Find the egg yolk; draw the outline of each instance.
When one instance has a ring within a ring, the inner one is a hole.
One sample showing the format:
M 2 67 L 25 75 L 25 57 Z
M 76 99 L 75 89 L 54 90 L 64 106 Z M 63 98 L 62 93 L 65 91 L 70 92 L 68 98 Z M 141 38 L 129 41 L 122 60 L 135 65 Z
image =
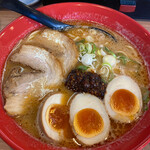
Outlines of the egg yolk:
M 137 97 L 131 92 L 125 89 L 120 89 L 116 91 L 115 91 L 111 97 L 110 102 L 111 108 L 116 112 L 122 115 L 126 116 L 130 116 L 136 114 L 139 110 L 139 101 Z
M 104 123 L 102 118 L 99 113 L 95 110 L 94 109 L 86 108 L 81 110 L 75 115 L 73 124 L 74 126 L 74 128 L 78 135 L 88 138 L 94 137 L 95 136 L 102 132 L 104 128 Z
M 72 132 L 70 128 L 69 119 L 69 110 L 67 106 L 59 104 L 54 104 L 51 106 L 49 106 L 48 110 L 47 108 L 46 116 L 46 120 L 49 126 L 55 130 L 55 131 L 60 132 L 58 131 L 62 130 L 65 132 L 63 132 L 65 137 L 68 138 L 72 137 L 73 133 L 72 135 Z

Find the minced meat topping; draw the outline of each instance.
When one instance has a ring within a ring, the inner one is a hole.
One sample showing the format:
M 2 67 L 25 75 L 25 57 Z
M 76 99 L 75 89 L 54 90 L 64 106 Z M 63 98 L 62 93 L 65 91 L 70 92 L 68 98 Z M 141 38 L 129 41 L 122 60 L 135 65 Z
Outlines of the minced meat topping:
M 106 85 L 102 80 L 101 78 L 98 74 L 90 72 L 83 72 L 82 70 L 74 69 L 76 70 L 72 70 L 69 74 L 66 80 L 65 85 L 68 89 L 73 91 L 76 92 L 82 92 L 89 93 L 98 97 L 102 99 L 103 99 L 105 94 L 106 89 Z

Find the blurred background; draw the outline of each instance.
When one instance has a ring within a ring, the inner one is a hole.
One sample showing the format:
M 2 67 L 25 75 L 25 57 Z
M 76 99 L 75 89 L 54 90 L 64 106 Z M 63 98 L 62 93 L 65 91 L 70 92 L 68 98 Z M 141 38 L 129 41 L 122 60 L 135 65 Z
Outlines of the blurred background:
M 66 0 L 68 1 L 64 0 L 19 0 L 22 1 L 24 3 L 33 7 L 35 7 L 41 4 L 44 5 L 53 4 L 51 3 L 68 2 L 85 2 L 94 3 L 109 7 L 120 11 L 131 17 L 135 19 L 143 19 L 150 20 L 150 0 Z

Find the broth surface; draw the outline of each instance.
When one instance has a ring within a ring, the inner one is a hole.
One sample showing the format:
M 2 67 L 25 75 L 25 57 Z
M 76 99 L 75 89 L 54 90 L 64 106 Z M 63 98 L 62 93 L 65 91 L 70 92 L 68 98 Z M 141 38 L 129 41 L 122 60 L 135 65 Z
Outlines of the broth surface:
M 135 47 L 134 47 L 126 40 L 121 36 L 114 32 L 102 26 L 86 23 L 73 21 L 69 21 L 65 23 L 83 25 L 96 26 L 101 28 L 107 31 L 112 34 L 116 38 L 118 42 L 115 42 L 107 36 L 101 32 L 97 34 L 96 30 L 91 29 L 73 28 L 63 32 L 66 35 L 70 38 L 75 42 L 85 39 L 90 41 L 94 43 L 98 47 L 102 45 L 106 46 L 114 52 L 122 52 L 127 54 L 131 58 L 136 61 L 142 65 L 138 71 L 133 67 L 135 65 L 131 62 L 126 65 L 121 65 L 115 68 L 114 71 L 115 75 L 127 75 L 134 79 L 138 84 L 140 88 L 148 88 L 148 84 L 149 82 L 147 70 L 141 57 L 138 53 Z M 12 116 L 18 124 L 20 126 L 32 136 L 42 141 L 50 144 L 54 144 L 58 146 L 65 146 L 71 148 L 87 147 L 84 145 L 79 143 L 75 136 L 73 134 L 70 125 L 65 131 L 68 137 L 64 142 L 58 143 L 50 139 L 47 139 L 43 134 L 39 132 L 37 122 L 37 113 L 41 103 L 48 96 L 46 96 L 39 100 L 31 97 L 28 100 L 27 98 L 24 114 L 19 116 Z M 18 72 L 35 72 L 29 67 L 25 66 L 18 63 L 15 63 L 10 60 L 10 56 L 19 51 L 19 50 L 23 44 L 28 44 L 41 47 L 47 49 L 47 46 L 43 47 L 40 43 L 33 39 L 40 34 L 45 28 L 42 28 L 33 32 L 24 39 L 20 41 L 18 45 L 14 48 L 8 59 L 6 63 L 4 75 L 3 84 L 5 83 L 13 69 L 18 68 Z M 101 143 L 92 146 L 102 145 L 115 140 L 126 133 L 127 131 L 131 130 L 138 120 L 135 121 L 129 124 L 127 124 L 116 122 L 111 119 L 111 128 L 108 139 Z M 68 100 L 74 93 L 66 88 L 63 83 L 60 87 L 57 87 L 52 90 L 52 92 L 58 91 L 64 93 L 65 95 L 64 99 L 62 100 L 62 104 L 70 105 Z M 97 62 L 93 65 L 97 66 L 96 71 L 98 72 L 99 68 L 99 64 L 97 64 L 101 62 Z M 78 67 L 81 63 L 79 61 L 77 65 Z M 69 110 L 63 109 L 67 112 Z M 55 112 L 59 114 L 59 111 Z M 53 119 L 55 118 L 50 118 Z M 59 129 L 59 124 L 58 127 Z

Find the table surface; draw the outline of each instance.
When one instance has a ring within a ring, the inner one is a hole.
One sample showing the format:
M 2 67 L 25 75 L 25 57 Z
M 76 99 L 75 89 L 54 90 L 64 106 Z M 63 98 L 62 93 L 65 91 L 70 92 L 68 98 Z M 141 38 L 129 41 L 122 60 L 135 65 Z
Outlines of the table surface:
M 6 26 L 12 21 L 18 17 L 20 16 L 20 14 L 7 10 L 0 10 L 0 30 L 1 30 Z M 0 140 L 0 150 L 12 150 L 12 148 L 7 145 L 1 138 Z M 140 20 L 136 21 L 139 23 L 150 32 L 150 21 L 138 21 Z M 150 150 L 150 144 L 149 144 L 142 150 Z

